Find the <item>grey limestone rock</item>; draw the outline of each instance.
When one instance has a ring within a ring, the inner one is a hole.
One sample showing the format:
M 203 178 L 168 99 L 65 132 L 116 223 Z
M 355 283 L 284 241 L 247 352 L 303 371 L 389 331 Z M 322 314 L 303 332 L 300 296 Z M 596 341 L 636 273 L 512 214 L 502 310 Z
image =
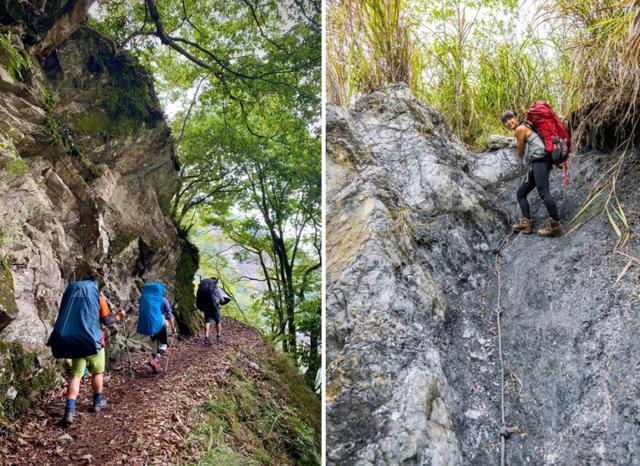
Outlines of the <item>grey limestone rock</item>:
M 502 344 L 505 361 L 505 422 L 516 429 L 505 445 L 508 464 L 640 464 L 640 406 L 638 402 L 640 341 L 636 310 L 640 308 L 637 289 L 638 271 L 632 268 L 613 286 L 629 259 L 613 250 L 616 236 L 606 219 L 598 218 L 578 230 L 560 238 L 546 239 L 534 235 L 509 237 L 510 225 L 519 215 L 514 195 L 525 171 L 512 148 L 472 155 L 451 135 L 441 115 L 415 99 L 405 85 L 382 88 L 358 102 L 352 111 L 330 106 L 327 111 L 327 464 L 385 465 L 390 464 L 440 465 L 499 464 L 500 450 L 500 371 L 495 313 L 499 304 L 502 311 Z M 612 156 L 590 152 L 570 159 L 570 186 L 562 186 L 563 170 L 552 170 L 550 184 L 566 228 Z M 638 176 L 632 165 L 617 185 L 617 194 L 629 213 L 639 210 Z M 535 191 L 529 197 L 536 229 L 546 221 L 547 214 Z M 638 256 L 637 242 L 631 241 L 627 253 Z
M 13 78 L 0 67 L 0 109 L 0 341 L 19 341 L 26 349 L 47 357 L 51 353 L 44 345 L 55 321 L 62 292 L 70 279 L 80 279 L 90 268 L 97 269 L 112 292 L 112 302 L 116 305 L 136 298 L 144 280 L 159 280 L 167 283 L 170 300 L 174 298 L 175 273 L 181 250 L 176 229 L 167 216 L 169 201 L 177 188 L 176 161 L 170 132 L 162 115 L 150 80 L 133 60 L 125 54 L 116 55 L 111 42 L 85 26 L 65 42 L 40 64 L 33 58 L 21 81 Z M 138 94 L 139 102 L 131 99 L 134 92 Z M 123 85 L 124 80 L 135 88 L 130 89 Z

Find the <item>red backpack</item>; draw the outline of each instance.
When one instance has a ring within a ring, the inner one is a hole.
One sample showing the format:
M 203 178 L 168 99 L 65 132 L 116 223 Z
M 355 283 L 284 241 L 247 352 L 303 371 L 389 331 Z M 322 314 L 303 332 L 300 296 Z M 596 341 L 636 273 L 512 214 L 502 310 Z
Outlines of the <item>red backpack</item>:
M 535 126 L 536 131 L 543 141 L 545 145 L 545 151 L 551 155 L 552 160 L 555 165 L 564 169 L 564 184 L 568 186 L 568 166 L 567 162 L 571 146 L 570 136 L 562 121 L 554 112 L 550 104 L 545 101 L 540 100 L 533 103 L 529 108 L 526 114 L 525 118 Z

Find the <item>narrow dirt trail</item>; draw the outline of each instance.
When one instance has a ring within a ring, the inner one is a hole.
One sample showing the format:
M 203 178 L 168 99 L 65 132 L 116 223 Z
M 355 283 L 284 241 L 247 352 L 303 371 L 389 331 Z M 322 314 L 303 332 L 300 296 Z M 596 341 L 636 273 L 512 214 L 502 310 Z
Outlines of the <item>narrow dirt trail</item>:
M 106 372 L 104 392 L 109 404 L 105 412 L 90 413 L 91 399 L 90 381 L 86 378 L 82 383 L 74 425 L 68 428 L 58 425 L 64 406 L 65 387 L 48 394 L 30 411 L 16 420 L 13 433 L 0 439 L 0 465 L 49 465 L 90 464 L 112 465 L 180 464 L 184 457 L 189 433 L 193 428 L 188 413 L 215 395 L 215 388 L 221 385 L 233 360 L 251 367 L 254 356 L 268 349 L 260 336 L 253 328 L 227 317 L 223 321 L 224 341 L 206 348 L 198 336 L 177 342 L 170 357 L 167 372 L 154 376 L 146 364 L 146 356 L 139 356 L 132 362 L 133 378 L 125 363 L 121 370 Z M 161 363 L 163 369 L 167 362 L 165 357 Z

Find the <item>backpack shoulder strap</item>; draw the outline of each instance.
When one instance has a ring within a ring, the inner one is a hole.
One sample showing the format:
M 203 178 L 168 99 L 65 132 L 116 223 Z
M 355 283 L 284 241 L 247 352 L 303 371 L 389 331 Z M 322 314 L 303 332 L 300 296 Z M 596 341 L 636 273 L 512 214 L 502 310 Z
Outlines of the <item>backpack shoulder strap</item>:
M 523 125 L 527 127 L 537 133 L 538 133 L 538 131 L 535 125 L 529 121 L 525 119 L 524 119 L 520 121 L 518 126 Z

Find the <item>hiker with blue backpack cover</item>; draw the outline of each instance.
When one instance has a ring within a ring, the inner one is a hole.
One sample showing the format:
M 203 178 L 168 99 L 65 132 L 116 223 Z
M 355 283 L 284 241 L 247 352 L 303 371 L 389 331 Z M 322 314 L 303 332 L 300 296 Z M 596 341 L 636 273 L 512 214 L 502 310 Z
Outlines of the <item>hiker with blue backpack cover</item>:
M 167 329 L 165 323 L 165 318 L 170 324 L 173 336 L 175 333 L 175 325 L 170 303 L 164 295 L 165 288 L 162 283 L 146 283 L 143 288 L 139 306 L 139 315 L 137 327 L 137 333 L 151 337 L 152 344 L 157 344 L 148 364 L 151 368 L 154 374 L 158 374 L 160 370 L 159 362 L 167 350 L 168 346 L 168 340 Z
M 65 408 L 62 424 L 68 426 L 73 423 L 77 398 L 82 378 L 87 368 L 92 377 L 91 382 L 93 393 L 92 412 L 98 412 L 106 408 L 107 402 L 103 395 L 103 375 L 105 368 L 105 336 L 100 327 L 100 322 L 109 327 L 125 317 L 125 311 L 120 309 L 112 316 L 105 295 L 99 293 L 97 280 L 93 275 L 83 280 L 70 282 L 63 295 L 57 320 L 47 343 L 51 347 L 54 357 L 72 359 L 72 375 L 68 383 Z

